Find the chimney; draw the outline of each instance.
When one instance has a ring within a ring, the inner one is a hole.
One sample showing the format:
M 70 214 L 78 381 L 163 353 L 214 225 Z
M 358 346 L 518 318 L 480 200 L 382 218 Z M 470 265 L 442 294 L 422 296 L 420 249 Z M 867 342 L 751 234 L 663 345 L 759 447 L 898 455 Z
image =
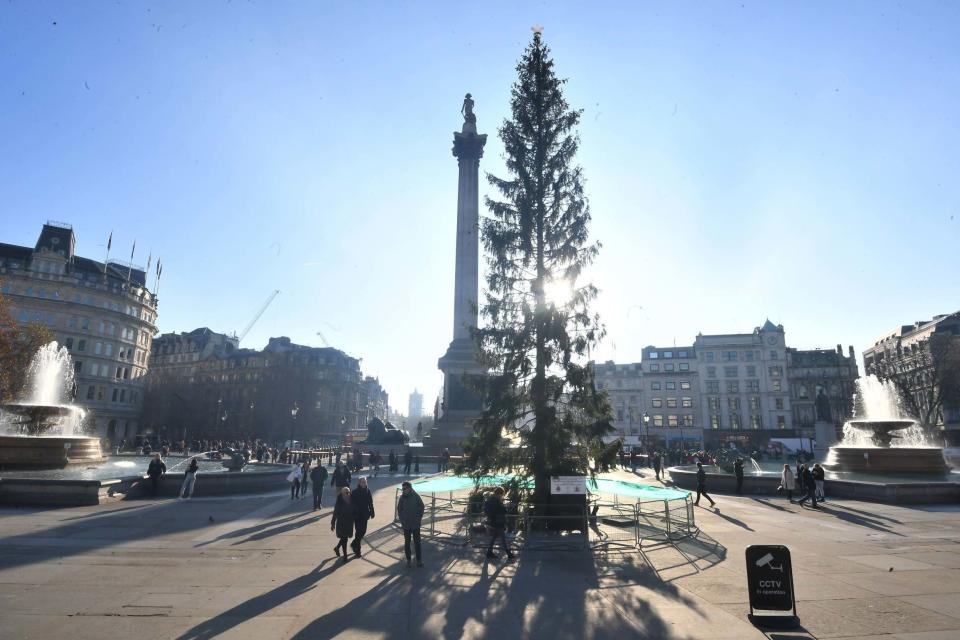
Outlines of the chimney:
M 851 344 L 849 347 L 849 356 L 850 358 L 855 360 L 855 353 L 854 348 Z
M 836 349 L 836 351 L 837 355 L 841 356 L 843 355 L 842 346 L 841 344 L 837 344 Z

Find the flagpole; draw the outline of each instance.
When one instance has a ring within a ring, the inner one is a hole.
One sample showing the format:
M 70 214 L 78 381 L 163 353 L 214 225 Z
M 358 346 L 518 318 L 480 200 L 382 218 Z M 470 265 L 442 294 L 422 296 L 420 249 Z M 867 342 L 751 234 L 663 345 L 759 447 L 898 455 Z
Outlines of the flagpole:
M 130 261 L 128 265 L 127 284 L 129 286 L 131 275 L 132 269 L 135 250 L 136 245 L 136 241 L 134 241 L 131 252 Z
M 112 229 L 111 231 L 108 240 L 105 259 L 103 273 L 106 277 L 107 264 L 109 260 L 109 255 L 112 243 Z

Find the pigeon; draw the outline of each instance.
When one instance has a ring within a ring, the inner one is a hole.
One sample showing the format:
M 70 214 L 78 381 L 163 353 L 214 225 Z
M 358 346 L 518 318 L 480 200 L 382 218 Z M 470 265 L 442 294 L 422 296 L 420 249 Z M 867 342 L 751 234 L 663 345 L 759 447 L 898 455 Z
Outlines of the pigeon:
M 213 516 L 208 516 L 209 522 L 215 522 Z

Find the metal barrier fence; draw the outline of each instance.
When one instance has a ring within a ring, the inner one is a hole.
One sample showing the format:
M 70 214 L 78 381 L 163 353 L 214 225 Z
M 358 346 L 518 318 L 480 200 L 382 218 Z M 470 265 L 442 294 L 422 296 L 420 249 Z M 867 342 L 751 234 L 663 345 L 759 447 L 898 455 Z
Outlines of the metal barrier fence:
M 656 543 L 677 541 L 697 534 L 693 505 L 689 496 L 673 499 L 623 502 L 616 496 L 611 500 L 603 496 L 592 496 L 585 508 L 566 506 L 567 514 L 545 516 L 536 514 L 532 505 L 523 505 L 507 514 L 507 538 L 513 548 L 532 550 L 581 550 L 617 547 L 633 549 L 650 542 Z M 486 525 L 482 502 L 472 501 L 462 492 L 420 494 L 425 508 L 420 532 L 438 542 L 480 548 L 489 545 L 490 533 Z M 395 501 L 394 523 L 399 524 Z

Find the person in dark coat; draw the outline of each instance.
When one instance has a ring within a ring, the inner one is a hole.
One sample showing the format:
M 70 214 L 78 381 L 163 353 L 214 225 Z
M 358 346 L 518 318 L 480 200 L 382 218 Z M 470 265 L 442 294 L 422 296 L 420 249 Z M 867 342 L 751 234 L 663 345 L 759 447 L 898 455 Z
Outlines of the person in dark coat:
M 318 511 L 322 506 L 322 498 L 323 490 L 328 474 L 326 468 L 318 461 L 317 465 L 310 473 L 310 479 L 313 485 L 313 509 Z
M 338 462 L 335 470 L 333 471 L 331 481 L 331 486 L 335 486 L 339 490 L 345 487 L 349 487 L 351 480 L 351 472 L 342 462 Z
M 404 548 L 407 566 L 411 567 L 411 539 L 414 544 L 417 566 L 422 567 L 420 530 L 424 509 L 424 504 L 421 497 L 414 491 L 410 482 L 403 482 L 401 495 L 397 503 L 397 515 L 403 531 L 404 539 Z
M 660 480 L 661 466 L 661 458 L 659 452 L 654 451 L 652 454 L 653 460 L 653 466 L 655 473 L 656 480 Z
M 403 471 L 404 475 L 409 475 L 411 472 L 411 468 L 413 456 L 411 451 L 408 447 L 405 452 L 403 457 L 404 463 L 404 469 Z
M 504 489 L 498 486 L 484 504 L 484 511 L 491 536 L 486 554 L 486 558 L 495 559 L 499 557 L 493 551 L 496 541 L 500 540 L 508 559 L 514 558 L 506 539 L 505 533 L 507 524 L 507 511 L 503 501 Z
M 706 474 L 703 468 L 702 462 L 697 462 L 697 496 L 694 504 L 698 506 L 701 496 L 701 495 L 709 500 L 711 507 L 715 507 L 715 503 L 706 491 Z
M 301 474 L 300 497 L 304 497 L 306 495 L 311 477 L 310 470 L 311 463 L 309 458 L 301 464 Z
M 348 560 L 347 547 L 347 541 L 353 536 L 354 530 L 354 506 L 352 500 L 351 492 L 349 486 L 345 486 L 341 488 L 335 504 L 331 520 L 331 530 L 336 532 L 338 542 L 334 549 L 337 556 L 341 557 L 341 549 L 344 563 Z
M 734 464 L 734 472 L 736 479 L 736 494 L 740 495 L 742 492 L 742 488 L 744 477 L 743 463 L 743 459 L 738 457 Z
M 801 506 L 806 500 L 810 499 L 812 502 L 812 507 L 817 508 L 816 486 L 811 471 L 804 463 L 801 467 L 801 472 L 803 480 L 802 484 L 804 493 L 803 497 L 796 503 Z
M 354 557 L 361 558 L 361 548 L 362 540 L 366 533 L 368 520 L 375 517 L 374 507 L 372 495 L 367 485 L 367 478 L 361 477 L 358 481 L 357 485 L 352 494 L 352 499 L 354 511 L 354 520 L 355 536 L 351 546 L 354 552 Z
M 162 459 L 161 454 L 157 453 L 151 461 L 148 467 L 147 474 L 151 482 L 152 495 L 157 497 L 160 479 L 166 472 L 166 466 Z

